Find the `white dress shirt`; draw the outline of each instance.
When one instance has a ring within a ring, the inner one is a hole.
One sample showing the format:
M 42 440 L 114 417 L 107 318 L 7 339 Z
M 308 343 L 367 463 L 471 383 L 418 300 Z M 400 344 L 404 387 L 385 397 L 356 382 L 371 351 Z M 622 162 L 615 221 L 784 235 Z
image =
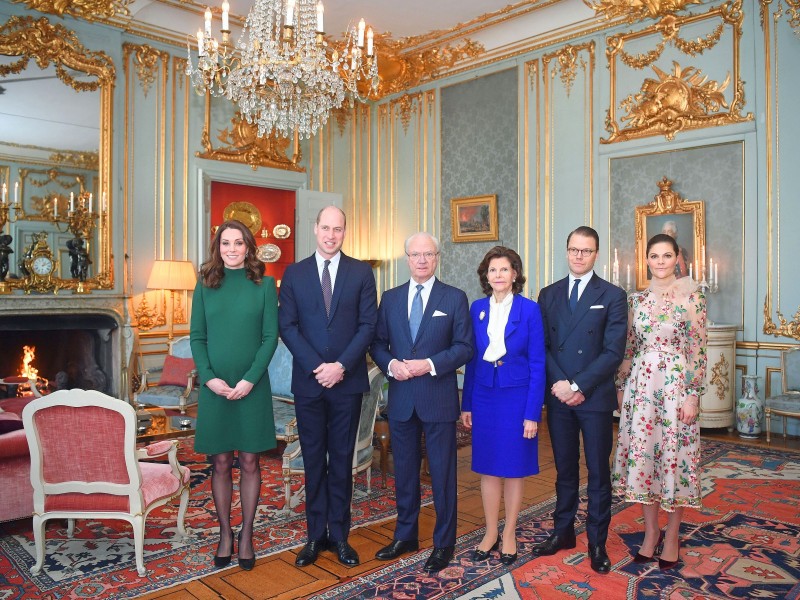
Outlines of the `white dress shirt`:
M 490 342 L 483 355 L 483 360 L 494 363 L 506 354 L 504 335 L 514 297 L 513 293 L 508 293 L 502 301 L 496 302 L 494 296 L 490 296 L 489 303 L 490 307 L 489 314 L 489 319 L 487 327 L 487 332 Z
M 569 283 L 567 291 L 567 299 L 569 299 L 575 279 L 580 279 L 578 290 L 578 300 L 579 300 L 586 288 L 594 273 L 593 271 L 585 273 L 579 277 L 574 276 L 570 271 L 569 276 Z
M 422 283 L 423 288 L 420 292 L 423 306 L 423 314 L 424 314 L 431 291 L 435 281 L 435 276 L 431 276 L 428 280 Z M 407 314 L 409 319 L 413 300 L 416 295 L 418 282 L 411 279 L 408 286 L 407 307 Z M 393 378 L 392 368 L 392 364 L 399 359 L 392 359 L 387 366 L 387 375 Z M 436 372 L 435 367 L 431 359 L 427 358 L 429 364 L 431 369 L 430 376 L 436 376 Z

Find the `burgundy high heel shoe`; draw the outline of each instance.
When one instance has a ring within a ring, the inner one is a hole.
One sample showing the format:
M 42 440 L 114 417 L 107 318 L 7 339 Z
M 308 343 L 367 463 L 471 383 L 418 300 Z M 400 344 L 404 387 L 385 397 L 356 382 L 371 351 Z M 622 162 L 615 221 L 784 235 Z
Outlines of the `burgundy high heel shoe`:
M 680 559 L 680 543 L 679 541 L 677 559 L 673 561 L 662 559 L 659 555 L 658 561 L 660 571 L 661 570 L 667 570 L 672 569 L 681 562 Z
M 660 553 L 660 549 L 663 545 L 664 536 L 665 534 L 663 530 L 661 532 L 652 556 L 645 556 L 638 552 L 634 555 L 633 560 L 634 563 L 641 564 L 647 563 L 656 560 L 656 555 Z

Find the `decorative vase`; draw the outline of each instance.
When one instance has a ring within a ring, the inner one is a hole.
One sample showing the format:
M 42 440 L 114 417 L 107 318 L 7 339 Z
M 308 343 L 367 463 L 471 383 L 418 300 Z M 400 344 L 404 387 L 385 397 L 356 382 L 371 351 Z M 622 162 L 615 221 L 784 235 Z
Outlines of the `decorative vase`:
M 740 437 L 747 439 L 757 439 L 761 432 L 761 422 L 764 412 L 764 401 L 759 396 L 758 380 L 761 376 L 751 375 L 742 375 L 742 397 L 738 399 L 736 407 L 736 415 L 737 427 Z

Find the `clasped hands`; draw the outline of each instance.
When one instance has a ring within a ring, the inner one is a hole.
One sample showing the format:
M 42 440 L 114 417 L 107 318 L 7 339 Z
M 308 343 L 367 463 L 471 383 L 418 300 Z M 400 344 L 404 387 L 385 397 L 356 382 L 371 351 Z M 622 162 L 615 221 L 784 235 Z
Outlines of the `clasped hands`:
M 529 439 L 536 437 L 538 430 L 538 422 L 525 419 L 523 422 L 523 437 Z M 471 411 L 462 411 L 461 416 L 461 421 L 463 426 L 468 429 L 472 429 L 472 415 Z
M 215 378 L 208 381 L 206 385 L 213 392 L 230 400 L 237 400 L 243 398 L 249 394 L 252 389 L 254 384 L 242 379 L 232 389 L 223 379 Z
M 331 388 L 342 380 L 345 372 L 342 366 L 337 362 L 332 363 L 322 363 L 313 371 L 319 384 L 326 388 Z
M 404 381 L 419 376 L 424 375 L 431 372 L 431 365 L 427 359 L 405 359 L 403 360 L 395 359 L 391 364 L 392 377 L 399 381 Z
M 554 383 L 551 389 L 551 394 L 568 406 L 576 406 L 582 403 L 585 399 L 585 397 L 581 391 L 572 391 L 570 382 L 567 380 L 562 380 Z

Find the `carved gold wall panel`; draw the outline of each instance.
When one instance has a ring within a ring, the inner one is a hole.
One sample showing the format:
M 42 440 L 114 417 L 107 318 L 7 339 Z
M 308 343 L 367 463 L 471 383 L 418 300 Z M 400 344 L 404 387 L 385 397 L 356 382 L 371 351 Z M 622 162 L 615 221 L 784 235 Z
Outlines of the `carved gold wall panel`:
M 606 50 L 610 75 L 610 95 L 605 127 L 610 135 L 600 141 L 605 144 L 658 135 L 670 140 L 680 131 L 727 125 L 753 119 L 752 113 L 742 114 L 745 102 L 744 83 L 740 77 L 739 61 L 743 14 L 741 8 L 742 0 L 732 0 L 703 14 L 680 17 L 668 14 L 653 25 L 636 32 L 608 37 Z M 679 56 L 691 56 L 697 64 L 701 54 L 719 62 L 725 57 L 731 68 L 719 74 L 715 69 L 714 63 L 707 59 L 706 73 L 701 65 L 675 60 Z M 649 67 L 655 75 L 639 81 L 633 72 Z M 704 33 L 692 40 L 683 35 L 681 30 Z M 639 89 L 631 89 L 633 82 L 638 81 Z M 667 56 L 666 47 L 676 50 Z M 626 46 L 634 46 L 634 52 L 626 50 Z M 623 72 L 627 82 L 621 82 Z M 669 67 L 665 64 L 668 59 L 672 63 Z M 627 95 L 618 100 L 627 91 Z
M 62 16 L 66 14 L 92 21 L 101 18 L 108 18 L 118 15 L 129 15 L 128 6 L 132 0 L 12 0 L 16 3 L 25 4 L 29 9 L 33 9 L 43 13 L 48 13 Z
M 701 4 L 701 0 L 599 0 L 595 2 L 583 0 L 585 5 L 594 10 L 598 15 L 607 19 L 622 18 L 629 22 L 633 22 L 647 18 L 653 19 L 681 11 L 691 4 Z

